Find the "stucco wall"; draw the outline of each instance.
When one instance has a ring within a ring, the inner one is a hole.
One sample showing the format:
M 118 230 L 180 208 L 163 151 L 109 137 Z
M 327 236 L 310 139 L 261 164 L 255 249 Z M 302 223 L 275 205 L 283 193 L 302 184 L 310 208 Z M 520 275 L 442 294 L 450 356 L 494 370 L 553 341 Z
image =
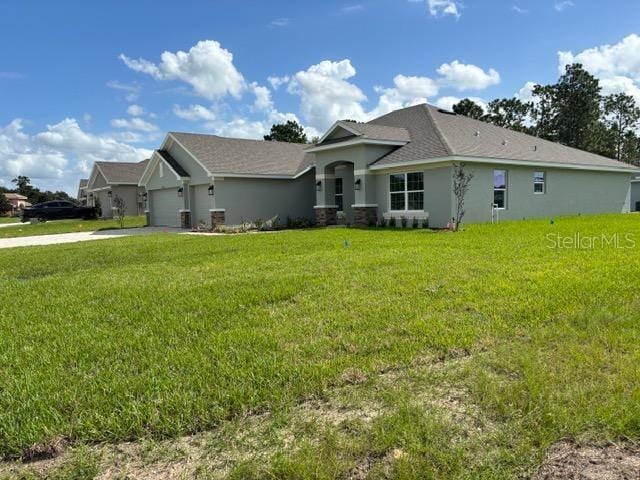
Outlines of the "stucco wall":
M 465 203 L 466 211 L 465 222 L 491 222 L 491 205 L 493 201 L 493 169 L 507 169 L 507 208 L 499 212 L 500 219 L 521 219 L 552 216 L 605 213 L 623 213 L 629 211 L 630 188 L 630 175 L 626 173 L 603 172 L 562 169 L 547 169 L 527 167 L 503 166 L 476 164 L 468 164 L 467 169 L 474 175 Z M 545 194 L 534 194 L 533 179 L 534 171 L 544 171 L 546 175 Z
M 184 169 L 190 175 L 190 182 L 192 185 L 201 184 L 209 184 L 210 181 L 207 173 L 180 145 L 172 141 L 167 150 L 170 154 Z
M 102 190 L 94 192 L 94 206 L 95 204 L 95 198 L 99 199 L 102 211 L 101 218 L 113 218 L 113 199 L 118 196 L 124 199 L 126 206 L 125 215 L 130 216 L 134 216 L 142 214 L 144 212 L 138 210 L 138 204 L 139 198 L 138 193 L 144 192 L 144 189 L 136 186 L 120 185 L 115 185 L 111 187 L 112 196 L 110 200 L 108 194 L 108 190 Z
M 239 224 L 243 220 L 252 221 L 258 218 L 266 220 L 278 214 L 281 222 L 285 221 L 287 216 L 294 218 L 304 217 L 310 219 L 314 219 L 314 212 L 313 208 L 315 199 L 314 174 L 313 170 L 297 179 L 291 180 L 250 178 L 215 177 L 215 208 L 225 208 L 225 222 L 230 225 Z
M 153 169 L 146 186 L 147 190 L 154 190 L 168 188 L 177 188 L 180 184 L 180 182 L 173 171 L 163 162 L 158 162 Z M 162 176 L 160 176 L 161 170 L 159 164 L 162 163 Z
M 636 207 L 640 199 L 640 182 L 631 182 L 630 199 L 630 207 L 631 211 L 640 211 L 640 209 Z

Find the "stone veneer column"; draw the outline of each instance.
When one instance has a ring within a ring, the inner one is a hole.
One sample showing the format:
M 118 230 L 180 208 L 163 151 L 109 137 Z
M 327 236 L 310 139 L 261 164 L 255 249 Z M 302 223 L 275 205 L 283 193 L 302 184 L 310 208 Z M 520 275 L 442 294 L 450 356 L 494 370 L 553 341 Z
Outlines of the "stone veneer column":
M 337 225 L 337 218 L 338 206 L 325 206 L 321 207 L 319 206 L 314 207 L 315 211 L 316 226 L 320 226 Z
M 180 210 L 181 228 L 186 229 L 190 229 L 191 227 L 191 214 L 190 210 Z
M 216 228 L 217 226 L 221 226 L 225 224 L 225 209 L 211 209 L 210 212 L 212 228 Z
M 354 217 L 354 225 L 367 226 L 371 223 L 369 222 L 377 223 L 377 206 L 363 206 L 353 205 Z
M 150 212 L 149 210 L 145 210 L 146 224 L 147 227 L 151 225 L 150 218 Z

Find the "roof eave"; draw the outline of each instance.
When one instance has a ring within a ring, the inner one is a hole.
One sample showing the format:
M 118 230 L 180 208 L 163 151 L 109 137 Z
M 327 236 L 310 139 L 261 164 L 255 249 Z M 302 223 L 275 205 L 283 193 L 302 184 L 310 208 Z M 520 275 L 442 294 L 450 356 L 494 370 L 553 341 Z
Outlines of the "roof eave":
M 338 142 L 327 145 L 321 145 L 319 144 L 306 150 L 306 152 L 311 153 L 328 150 L 348 147 L 352 146 L 365 144 L 372 145 L 402 146 L 407 145 L 409 141 L 385 140 L 372 139 L 361 137 L 349 140 L 344 142 Z
M 537 167 L 555 168 L 577 170 L 606 171 L 633 174 L 640 172 L 640 167 L 620 167 L 604 165 L 595 165 L 573 164 L 554 162 L 544 162 L 527 160 L 504 159 L 484 157 L 476 157 L 453 155 L 452 156 L 438 157 L 378 165 L 374 164 L 369 165 L 370 170 L 381 170 L 405 166 L 411 166 L 447 162 L 458 162 L 481 163 L 504 165 L 511 165 Z

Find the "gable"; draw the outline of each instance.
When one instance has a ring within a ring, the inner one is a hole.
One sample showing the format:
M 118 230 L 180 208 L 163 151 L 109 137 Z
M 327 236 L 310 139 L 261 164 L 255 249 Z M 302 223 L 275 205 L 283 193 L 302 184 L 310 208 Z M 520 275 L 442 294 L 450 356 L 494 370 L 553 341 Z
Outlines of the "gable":
M 87 190 L 102 188 L 109 186 L 107 181 L 99 169 L 96 165 L 94 165 L 91 177 L 87 186 Z

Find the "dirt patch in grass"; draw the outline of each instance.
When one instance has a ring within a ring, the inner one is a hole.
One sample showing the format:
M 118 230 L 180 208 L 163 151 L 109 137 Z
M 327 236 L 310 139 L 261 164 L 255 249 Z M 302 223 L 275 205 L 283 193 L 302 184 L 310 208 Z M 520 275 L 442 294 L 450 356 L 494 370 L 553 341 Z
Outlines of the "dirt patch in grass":
M 534 476 L 532 480 L 556 480 L 565 479 L 588 480 L 640 480 L 640 448 L 636 447 L 611 444 L 604 446 L 579 446 L 570 442 L 559 442 L 551 447 L 543 464 Z

